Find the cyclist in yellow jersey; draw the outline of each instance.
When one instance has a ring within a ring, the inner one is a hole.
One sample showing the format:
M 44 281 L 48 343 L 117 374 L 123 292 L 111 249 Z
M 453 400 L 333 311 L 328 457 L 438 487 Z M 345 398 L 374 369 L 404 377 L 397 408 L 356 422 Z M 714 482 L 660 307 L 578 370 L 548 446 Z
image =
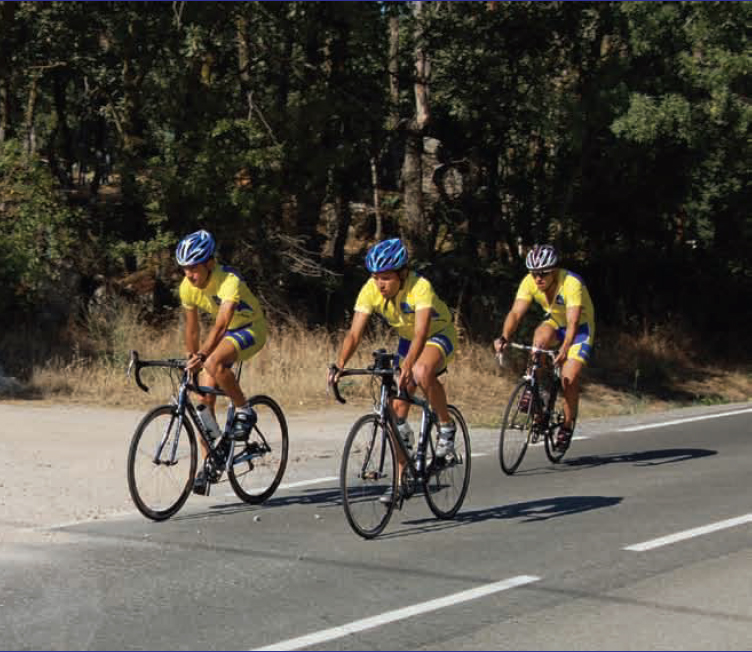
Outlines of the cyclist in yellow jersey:
M 180 299 L 185 312 L 185 342 L 189 357 L 187 368 L 191 372 L 201 370 L 200 381 L 202 385 L 221 388 L 231 399 L 236 409 L 231 434 L 237 439 L 246 438 L 256 420 L 255 412 L 248 403 L 230 367 L 237 361 L 248 360 L 262 348 L 266 342 L 267 328 L 265 317 L 259 303 L 237 271 L 230 267 L 219 264 L 214 256 L 216 244 L 212 235 L 203 229 L 184 237 L 176 248 L 176 258 L 185 276 L 179 288 Z M 215 323 L 201 341 L 198 310 L 215 316 Z M 195 479 L 194 488 L 195 493 L 206 493 L 207 485 L 212 479 L 204 477 L 202 470 Z M 210 395 L 199 398 L 214 418 L 215 397 Z
M 449 415 L 444 387 L 438 380 L 437 375 L 445 370 L 456 349 L 457 338 L 448 307 L 435 293 L 429 281 L 408 269 L 407 250 L 402 242 L 396 238 L 380 242 L 370 249 L 366 257 L 366 267 L 372 276 L 362 288 L 356 301 L 353 320 L 335 364 L 330 366 L 327 382 L 332 383 L 359 346 L 370 315 L 375 313 L 383 317 L 399 336 L 398 353 L 402 359 L 398 387 L 411 393 L 420 386 L 440 420 L 440 433 L 436 453 L 439 457 L 453 454 L 456 426 Z M 400 431 L 408 446 L 412 446 L 411 435 L 406 419 L 410 405 L 403 401 L 396 401 L 394 407 Z M 405 464 L 398 454 L 399 478 Z M 385 502 L 393 499 L 390 489 L 384 498 Z
M 572 272 L 558 267 L 559 258 L 555 249 L 549 245 L 535 246 L 526 256 L 526 265 L 530 272 L 521 282 L 512 308 L 504 320 L 501 337 L 493 342 L 498 353 L 502 352 L 512 337 L 532 302 L 538 303 L 546 312 L 543 322 L 536 329 L 533 339 L 533 345 L 542 348 L 552 348 L 558 346 L 558 354 L 553 364 L 562 366 L 562 380 L 565 420 L 557 434 L 557 446 L 562 449 L 568 447 L 574 429 L 578 407 L 580 388 L 580 376 L 592 353 L 595 333 L 594 309 L 588 290 L 580 277 Z

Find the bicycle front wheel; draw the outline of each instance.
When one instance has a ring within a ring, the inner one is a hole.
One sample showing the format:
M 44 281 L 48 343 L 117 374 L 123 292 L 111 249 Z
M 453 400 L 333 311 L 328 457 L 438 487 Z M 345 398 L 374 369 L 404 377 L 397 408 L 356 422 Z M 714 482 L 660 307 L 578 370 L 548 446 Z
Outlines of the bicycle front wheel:
M 397 490 L 397 471 L 392 441 L 386 429 L 376 415 L 367 415 L 360 418 L 351 429 L 344 447 L 340 473 L 340 484 L 345 514 L 348 522 L 354 531 L 363 538 L 370 539 L 381 533 L 386 526 L 394 510 L 395 502 L 391 498 Z
M 504 473 L 511 475 L 515 472 L 521 463 L 528 447 L 530 431 L 533 421 L 534 398 L 533 391 L 528 382 L 523 380 L 514 389 L 507 405 L 502 422 L 499 440 L 499 462 Z
M 426 462 L 426 473 L 424 483 L 424 494 L 429 507 L 436 517 L 443 519 L 449 519 L 454 517 L 464 501 L 469 486 L 471 469 L 471 455 L 470 440 L 467 425 L 460 411 L 455 406 L 448 406 L 449 413 L 457 428 L 454 443 L 454 452 L 444 457 L 436 457 L 434 452 L 439 433 L 438 422 L 432 427 L 430 448 Z
M 156 521 L 166 520 L 176 513 L 184 504 L 191 492 L 197 464 L 196 440 L 192 425 L 187 417 L 178 418 L 176 406 L 166 405 L 152 410 L 142 419 L 132 438 L 127 463 L 127 477 L 130 494 L 138 510 L 146 517 Z
M 242 500 L 251 504 L 259 504 L 271 497 L 276 490 L 285 472 L 288 456 L 288 431 L 285 417 L 280 406 L 271 397 L 259 395 L 251 398 L 249 402 L 257 414 L 257 421 L 244 445 L 236 445 L 232 463 L 228 469 L 228 478 L 235 493 Z

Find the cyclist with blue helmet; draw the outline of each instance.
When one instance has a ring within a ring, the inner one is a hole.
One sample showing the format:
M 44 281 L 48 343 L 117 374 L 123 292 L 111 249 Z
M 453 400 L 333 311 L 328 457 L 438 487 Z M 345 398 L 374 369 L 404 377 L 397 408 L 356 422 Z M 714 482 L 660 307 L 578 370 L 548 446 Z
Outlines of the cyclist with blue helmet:
M 215 257 L 216 244 L 212 235 L 204 229 L 185 236 L 177 245 L 176 259 L 184 274 L 179 293 L 185 316 L 185 341 L 189 357 L 187 368 L 191 371 L 201 370 L 200 383 L 205 386 L 220 387 L 231 399 L 236 409 L 231 433 L 237 440 L 247 437 L 257 418 L 239 385 L 231 368 L 235 362 L 248 360 L 261 350 L 266 341 L 267 331 L 266 320 L 260 304 L 238 272 L 231 267 L 219 264 Z M 199 311 L 212 315 L 216 320 L 204 338 L 200 339 Z M 210 478 L 205 478 L 202 470 L 194 481 L 194 492 L 206 495 Z M 214 416 L 215 397 L 209 395 L 199 399 Z
M 449 414 L 445 389 L 436 376 L 445 370 L 456 349 L 457 337 L 448 307 L 436 294 L 428 280 L 408 269 L 408 252 L 401 240 L 393 238 L 378 243 L 368 251 L 365 262 L 371 277 L 363 286 L 356 301 L 352 324 L 344 340 L 336 363 L 330 367 L 328 382 L 332 383 L 358 348 L 364 334 L 370 315 L 376 312 L 399 334 L 398 352 L 402 360 L 398 385 L 411 393 L 419 386 L 440 418 L 440 435 L 436 455 L 445 456 L 453 453 L 456 427 Z M 408 445 L 412 445 L 411 430 L 406 420 L 410 404 L 398 400 L 394 406 L 401 435 Z M 400 476 L 405 460 L 399 458 Z M 393 499 L 390 493 L 384 497 L 385 502 Z
M 503 351 L 533 302 L 539 304 L 545 312 L 545 316 L 534 332 L 533 345 L 542 348 L 558 347 L 558 355 L 553 363 L 562 367 L 561 379 L 564 399 L 564 422 L 557 433 L 556 446 L 563 451 L 569 446 L 575 426 L 580 392 L 580 377 L 592 354 L 595 333 L 594 308 L 589 292 L 580 276 L 559 266 L 559 254 L 552 245 L 536 245 L 526 255 L 526 266 L 529 271 L 520 284 L 515 300 L 503 324 L 501 337 L 493 343 L 498 354 Z

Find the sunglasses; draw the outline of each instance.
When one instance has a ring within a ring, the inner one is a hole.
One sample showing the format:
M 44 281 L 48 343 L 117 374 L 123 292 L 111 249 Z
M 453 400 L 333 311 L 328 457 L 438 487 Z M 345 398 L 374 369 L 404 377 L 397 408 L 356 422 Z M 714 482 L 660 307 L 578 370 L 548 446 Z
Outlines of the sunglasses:
M 531 272 L 531 273 L 534 278 L 544 278 L 552 274 L 553 270 L 550 270 L 546 271 L 537 271 Z

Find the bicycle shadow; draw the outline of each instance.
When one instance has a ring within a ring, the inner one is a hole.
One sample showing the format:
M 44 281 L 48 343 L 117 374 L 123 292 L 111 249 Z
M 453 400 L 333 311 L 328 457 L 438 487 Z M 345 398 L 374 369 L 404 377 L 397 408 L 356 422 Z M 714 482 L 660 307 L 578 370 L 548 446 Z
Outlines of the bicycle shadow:
M 618 453 L 602 455 L 587 455 L 571 458 L 566 458 L 557 464 L 518 471 L 515 475 L 535 475 L 543 473 L 552 473 L 572 471 L 588 468 L 593 468 L 613 464 L 632 464 L 636 467 L 640 468 L 679 463 L 716 455 L 719 451 L 710 449 L 694 448 L 670 448 L 628 453 Z
M 171 519 L 176 521 L 204 519 L 204 518 L 264 511 L 273 508 L 281 508 L 300 505 L 313 505 L 327 507 L 340 507 L 342 503 L 340 489 L 313 489 L 287 496 L 274 496 L 261 504 L 255 505 L 239 501 L 210 504 L 206 509 L 192 513 L 179 514 Z
M 522 523 L 537 523 L 594 510 L 613 507 L 622 502 L 623 498 L 615 496 L 599 496 L 560 496 L 472 510 L 461 510 L 451 521 L 437 521 L 434 517 L 406 520 L 402 522 L 410 528 L 382 535 L 382 538 L 395 538 L 463 526 L 493 520 L 517 520 Z

